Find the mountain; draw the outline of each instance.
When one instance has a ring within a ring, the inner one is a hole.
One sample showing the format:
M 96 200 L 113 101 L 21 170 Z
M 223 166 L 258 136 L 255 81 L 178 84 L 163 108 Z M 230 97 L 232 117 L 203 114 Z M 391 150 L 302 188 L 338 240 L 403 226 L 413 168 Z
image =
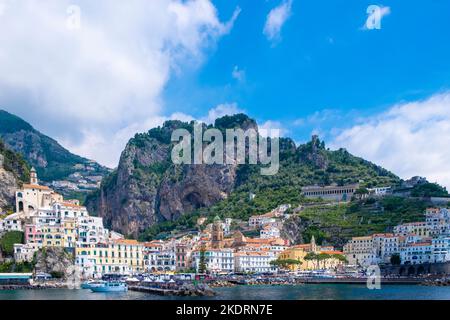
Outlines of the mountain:
M 294 205 L 302 203 L 301 186 L 313 184 L 326 185 L 332 183 L 344 184 L 358 182 L 365 187 L 393 185 L 399 183 L 400 179 L 392 173 L 374 164 L 352 155 L 343 149 L 332 151 L 326 148 L 324 143 L 315 137 L 308 143 L 298 146 L 289 138 L 280 138 L 280 168 L 278 174 L 271 176 L 260 175 L 260 165 L 174 165 L 170 160 L 172 145 L 170 139 L 173 129 L 182 128 L 192 132 L 194 122 L 168 121 L 162 126 L 137 135 L 129 141 L 121 156 L 118 168 L 102 182 L 100 190 L 88 197 L 86 204 L 90 210 L 105 218 L 107 225 L 126 234 L 136 236 L 143 235 L 147 238 L 180 224 L 190 227 L 194 226 L 196 217 L 218 214 L 223 217 L 246 218 L 253 214 L 266 212 L 281 204 L 288 203 Z M 256 122 L 243 114 L 218 118 L 213 125 L 206 128 L 217 128 L 223 132 L 228 128 L 257 129 Z
M 20 184 L 29 180 L 29 168 L 27 164 L 19 154 L 7 149 L 2 141 L 0 139 L 0 213 L 4 211 L 11 211 L 14 201 L 15 191 Z
M 62 185 L 62 189 L 71 183 L 74 190 L 79 181 L 92 182 L 92 186 L 99 181 L 101 177 L 109 173 L 109 170 L 95 162 L 73 154 L 59 144 L 58 142 L 35 129 L 28 123 L 22 119 L 5 111 L 0 110 L 0 137 L 4 142 L 7 148 L 21 154 L 28 163 L 36 168 L 40 180 L 48 185 L 54 181 L 64 181 L 55 187 Z

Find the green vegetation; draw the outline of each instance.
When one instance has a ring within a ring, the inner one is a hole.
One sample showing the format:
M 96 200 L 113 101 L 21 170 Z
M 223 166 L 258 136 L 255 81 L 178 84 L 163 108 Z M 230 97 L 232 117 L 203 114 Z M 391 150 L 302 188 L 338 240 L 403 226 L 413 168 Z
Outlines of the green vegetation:
M 172 232 L 179 233 L 196 229 L 197 220 L 200 216 L 195 212 L 188 215 L 183 215 L 178 219 L 174 221 L 166 221 L 152 226 L 139 236 L 139 241 L 147 241 L 157 239 L 166 239 L 171 236 Z
M 339 254 L 335 254 L 319 253 L 309 252 L 304 258 L 305 260 L 310 261 L 315 261 L 315 265 L 317 269 L 321 267 L 321 261 L 324 268 L 325 266 L 325 262 L 328 260 L 332 259 L 336 259 L 340 261 L 345 262 L 347 261 L 345 256 Z
M 400 265 L 401 263 L 401 259 L 399 254 L 397 253 L 393 254 L 390 258 L 390 263 L 393 265 Z
M 20 231 L 11 231 L 6 233 L 5 233 L 1 239 L 0 240 L 0 250 L 7 256 L 13 256 L 14 254 L 14 244 L 23 243 L 24 243 L 24 233 Z
M 198 269 L 200 274 L 206 273 L 207 269 L 206 260 L 205 253 L 206 255 L 205 249 L 203 246 L 200 251 L 199 265 Z
M 21 182 L 25 182 L 29 181 L 30 175 L 30 169 L 28 165 L 21 155 L 10 150 L 6 148 L 4 143 L 0 138 L 0 153 L 4 158 L 3 166 L 5 170 L 13 173 L 17 179 L 21 181 Z
M 29 273 L 33 272 L 34 266 L 32 263 L 26 262 L 21 263 L 9 262 L 5 262 L 7 263 L 0 264 L 0 273 Z
M 285 269 L 289 268 L 289 266 L 297 265 L 301 265 L 302 263 L 301 261 L 293 259 L 278 259 L 270 262 L 270 265 L 280 268 Z
M 398 197 L 389 196 L 384 198 L 378 199 L 369 198 L 364 200 L 356 201 L 347 204 L 331 205 L 320 205 L 305 209 L 299 213 L 307 228 L 304 234 L 304 240 L 308 242 L 313 234 L 316 238 L 317 242 L 322 244 L 325 239 L 328 243 L 340 245 L 352 237 L 391 231 L 393 226 L 403 223 L 416 221 L 420 221 L 424 219 L 424 211 L 429 204 L 425 201 Z
M 301 196 L 301 187 L 308 185 L 327 185 L 335 182 L 340 185 L 362 181 L 362 187 L 367 187 L 395 185 L 400 181 L 398 177 L 384 169 L 362 159 L 353 156 L 343 149 L 336 151 L 326 150 L 323 142 L 315 141 L 316 149 L 312 148 L 313 141 L 296 149 L 290 139 L 280 139 L 280 169 L 277 175 L 269 176 L 260 175 L 260 166 L 248 165 L 241 165 L 238 169 L 237 175 L 238 177 L 237 186 L 233 193 L 226 199 L 217 203 L 209 209 L 203 210 L 205 215 L 216 214 L 222 217 L 228 217 L 246 220 L 252 215 L 265 213 L 282 204 L 290 204 L 294 207 L 306 203 L 314 202 L 314 200 L 306 199 Z M 256 195 L 254 199 L 250 199 L 251 193 Z M 309 158 L 316 158 L 317 163 Z
M 60 279 L 64 278 L 64 272 L 58 271 L 54 271 L 50 272 L 50 275 L 53 277 L 51 278 Z
M 40 178 L 44 181 L 49 181 L 65 179 L 72 173 L 79 171 L 75 167 L 76 164 L 89 164 L 94 170 L 89 173 L 102 175 L 107 173 L 107 169 L 82 157 L 73 154 L 63 147 L 56 141 L 34 129 L 31 125 L 20 118 L 0 109 L 0 136 L 11 149 L 19 153 L 27 160 L 29 164 L 35 167 Z M 22 181 L 28 180 L 26 175 Z M 15 133 L 22 132 L 16 136 Z M 41 164 L 45 162 L 45 167 Z
M 309 142 L 296 148 L 292 140 L 287 138 L 280 138 L 280 168 L 278 174 L 271 176 L 264 176 L 260 174 L 260 165 L 240 165 L 237 170 L 237 179 L 235 188 L 228 198 L 223 200 L 208 208 L 199 208 L 194 212 L 186 214 L 196 217 L 202 216 L 209 217 L 218 215 L 222 218 L 230 218 L 246 220 L 252 215 L 265 213 L 282 204 L 291 204 L 293 208 L 306 203 L 324 202 L 320 200 L 305 199 L 301 194 L 301 188 L 307 185 L 327 185 L 334 183 L 341 185 L 360 182 L 361 186 L 359 192 L 364 193 L 369 187 L 397 185 L 401 182 L 398 177 L 386 170 L 361 158 L 355 157 L 343 149 L 332 151 L 325 148 L 324 142 L 316 138 Z M 183 217 L 178 221 L 161 223 L 146 230 L 141 238 L 150 239 L 165 237 L 170 231 L 191 229 L 195 224 L 190 221 L 190 226 L 185 224 L 190 220 Z M 244 123 L 246 118 L 225 117 L 215 123 L 221 129 Z M 327 239 L 327 235 L 323 233 L 319 224 L 316 228 L 312 227 L 305 232 L 309 238 L 313 235 L 319 240 Z M 167 134 L 163 128 L 151 129 L 151 137 L 167 141 Z M 137 139 L 141 144 L 146 137 L 139 135 Z M 255 197 L 249 197 L 253 193 Z M 358 233 L 363 230 L 357 230 Z
M 412 197 L 450 197 L 450 196 L 445 187 L 443 187 L 435 183 L 426 183 L 424 184 L 420 184 L 415 186 L 412 191 L 411 194 Z
M 252 215 L 265 213 L 282 204 L 291 204 L 292 208 L 304 205 L 309 208 L 299 213 L 302 222 L 306 226 L 302 234 L 305 241 L 309 241 L 313 235 L 319 243 L 323 242 L 340 245 L 349 237 L 368 234 L 374 232 L 386 232 L 399 223 L 423 219 L 423 211 L 427 205 L 425 201 L 391 197 L 380 199 L 353 200 L 350 204 L 331 205 L 321 200 L 305 199 L 301 194 L 302 187 L 309 185 L 320 185 L 361 183 L 357 195 L 367 195 L 367 188 L 400 185 L 401 181 L 396 175 L 368 161 L 352 155 L 344 149 L 333 151 L 327 149 L 325 143 L 314 136 L 311 141 L 297 147 L 290 138 L 280 138 L 280 168 L 278 174 L 271 176 L 264 176 L 260 174 L 261 165 L 241 165 L 237 168 L 236 181 L 231 194 L 225 199 L 208 208 L 199 208 L 191 212 L 187 212 L 175 221 L 162 222 L 147 229 L 140 235 L 139 239 L 146 240 L 166 238 L 172 234 L 191 231 L 197 229 L 196 222 L 198 217 L 208 217 L 207 223 L 218 214 L 222 219 L 228 217 L 246 221 Z M 183 178 L 183 167 L 173 165 L 165 159 L 151 166 L 142 166 L 138 163 L 135 164 L 134 176 L 140 187 L 156 191 L 162 178 L 169 179 L 174 183 Z M 172 130 L 176 128 L 184 128 L 192 132 L 193 122 L 168 121 L 162 127 L 154 128 L 143 134 L 137 134 L 130 142 L 131 147 L 153 149 L 156 142 L 169 147 Z M 245 115 L 241 114 L 233 116 L 226 116 L 216 120 L 214 126 L 220 130 L 237 127 L 244 128 L 254 127 L 256 123 Z M 424 186 L 414 192 L 421 195 L 443 195 L 444 191 L 435 186 Z M 102 184 L 106 193 L 114 187 L 118 174 L 113 172 Z M 98 197 L 97 193 L 92 198 Z

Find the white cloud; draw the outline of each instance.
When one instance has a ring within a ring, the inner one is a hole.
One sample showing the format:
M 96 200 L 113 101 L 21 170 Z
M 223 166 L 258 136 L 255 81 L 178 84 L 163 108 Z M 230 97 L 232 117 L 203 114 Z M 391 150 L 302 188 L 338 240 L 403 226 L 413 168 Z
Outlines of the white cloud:
M 180 71 L 186 65 L 198 66 L 204 59 L 205 49 L 213 47 L 218 39 L 229 32 L 240 12 L 238 7 L 229 22 L 223 23 L 218 19 L 218 12 L 210 0 L 162 0 L 156 1 L 138 0 L 125 4 L 121 1 L 101 0 L 94 1 L 80 0 L 76 3 L 81 9 L 81 27 L 78 31 L 67 28 L 67 8 L 72 4 L 70 0 L 49 0 L 44 4 L 31 0 L 14 1 L 6 0 L 7 14 L 3 14 L 0 24 L 0 106 L 27 119 L 39 129 L 61 141 L 72 150 L 109 166 L 115 166 L 122 149 L 137 128 L 148 130 L 148 125 L 161 119 L 164 104 L 161 98 L 161 94 L 173 71 Z
M 225 103 L 219 105 L 214 108 L 210 109 L 207 116 L 201 118 L 200 121 L 210 124 L 214 123 L 214 122 L 217 118 L 222 117 L 226 115 L 232 115 L 240 113 L 244 113 L 244 111 L 239 108 L 237 104 L 238 103 Z
M 418 175 L 427 177 L 430 181 L 440 183 L 450 189 L 450 91 L 442 94 L 437 94 L 426 100 L 396 105 L 380 115 L 368 119 L 363 123 L 354 126 L 340 133 L 332 143 L 333 148 L 344 147 L 353 153 L 383 166 L 404 178 Z
M 281 4 L 270 11 L 267 17 L 263 32 L 267 39 L 273 42 L 280 41 L 282 27 L 291 15 L 292 13 L 292 0 L 284 0 Z
M 232 77 L 238 81 L 241 82 L 245 81 L 245 71 L 239 68 L 238 66 L 234 66 L 232 73 Z

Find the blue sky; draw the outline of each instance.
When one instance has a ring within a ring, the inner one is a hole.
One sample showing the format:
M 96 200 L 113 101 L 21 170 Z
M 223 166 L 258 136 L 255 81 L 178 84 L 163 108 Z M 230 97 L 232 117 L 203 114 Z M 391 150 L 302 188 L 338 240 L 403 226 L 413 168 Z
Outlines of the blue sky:
M 137 132 L 144 132 L 168 119 L 213 121 L 216 116 L 243 111 L 255 118 L 262 127 L 278 128 L 299 143 L 307 140 L 316 132 L 333 149 L 344 147 L 354 154 L 379 164 L 405 178 L 418 174 L 450 187 L 450 17 L 450 1 L 388 0 L 379 3 L 365 0 L 153 0 L 134 0 L 126 3 L 116 0 L 51 0 L 41 3 L 31 0 L 0 0 L 0 108 L 19 115 L 75 153 L 91 158 L 111 167 L 115 167 L 126 142 Z M 380 30 L 365 27 L 370 5 L 377 5 L 381 11 Z
M 335 1 L 293 1 L 291 17 L 287 20 L 281 31 L 281 40 L 273 45 L 262 32 L 266 17 L 270 10 L 282 2 L 278 0 L 259 1 L 257 6 L 254 0 L 228 0 L 214 2 L 225 20 L 236 6 L 243 9 L 231 33 L 222 39 L 202 68 L 173 77 L 164 93 L 168 112 L 180 111 L 200 116 L 213 106 L 227 102 L 236 102 L 241 108 L 260 121 L 273 120 L 282 121 L 289 129 L 289 134 L 299 141 L 305 141 L 315 126 L 295 126 L 292 122 L 299 118 L 305 118 L 323 110 L 333 110 L 332 114 L 346 117 L 369 116 L 380 112 L 399 102 L 422 99 L 450 87 L 450 3 L 446 1 L 392 1 L 378 4 L 390 7 L 391 13 L 382 19 L 380 30 L 361 30 L 367 18 L 366 9 L 373 1 Z M 245 81 L 241 82 L 232 77 L 232 70 L 236 66 L 245 72 Z M 323 130 L 330 126 L 348 126 L 352 123 L 325 123 Z

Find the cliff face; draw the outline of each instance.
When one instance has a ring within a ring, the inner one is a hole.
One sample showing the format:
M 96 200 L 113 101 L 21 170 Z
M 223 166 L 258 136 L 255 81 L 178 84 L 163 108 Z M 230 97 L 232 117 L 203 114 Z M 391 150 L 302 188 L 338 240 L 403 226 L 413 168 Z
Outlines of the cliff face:
M 0 182 L 1 180 L 0 187 L 0 212 L 7 207 L 12 205 L 14 201 L 15 190 L 18 186 L 18 182 L 13 173 L 5 170 L 1 164 L 3 160 L 3 155 L 0 154 Z
M 100 189 L 97 193 L 89 197 L 86 202 L 88 209 L 103 217 L 108 226 L 123 233 L 136 236 L 150 226 L 158 222 L 175 220 L 184 214 L 203 207 L 208 207 L 217 202 L 226 198 L 233 189 L 236 179 L 236 165 L 174 165 L 170 158 L 173 145 L 170 141 L 172 130 L 178 128 L 184 128 L 192 132 L 193 123 L 188 124 L 177 121 L 168 121 L 162 127 L 151 130 L 147 133 L 137 135 L 130 140 L 122 154 L 117 170 L 110 176 L 104 180 Z M 231 118 L 222 118 L 215 126 L 220 129 L 239 127 L 245 129 L 252 127 L 256 128 L 256 123 L 247 117 L 242 115 Z
M 29 177 L 29 171 L 27 165 L 21 156 L 7 149 L 6 148 L 0 139 L 0 212 L 12 207 L 14 204 L 14 200 L 15 192 L 21 182 L 27 181 Z
M 30 165 L 35 167 L 40 178 L 44 181 L 61 180 L 65 179 L 72 173 L 79 171 L 76 166 L 83 165 L 88 166 L 90 170 L 90 174 L 101 175 L 105 175 L 109 172 L 108 169 L 102 166 L 97 163 L 73 154 L 60 145 L 58 142 L 35 129 L 28 123 L 22 119 L 5 111 L 0 110 L 0 137 L 8 148 L 22 155 Z
M 35 269 L 35 273 L 46 273 L 50 274 L 55 277 L 62 278 L 66 278 L 71 275 L 71 267 L 74 263 L 74 259 L 72 255 L 64 251 L 64 248 L 55 247 L 53 248 L 45 248 L 40 250 L 36 253 L 35 262 L 36 260 Z
M 245 220 L 251 215 L 269 211 L 279 205 L 288 203 L 293 205 L 301 203 L 301 187 L 312 184 L 325 185 L 333 183 L 347 184 L 363 181 L 364 187 L 390 185 L 400 181 L 398 177 L 384 169 L 362 159 L 353 156 L 344 150 L 331 151 L 315 136 L 311 141 L 297 147 L 290 138 L 280 138 L 280 165 L 278 174 L 265 176 L 260 174 L 260 165 L 174 165 L 170 159 L 173 145 L 170 140 L 173 129 L 182 128 L 192 132 L 194 124 L 177 121 L 168 121 L 163 126 L 135 136 L 128 144 L 122 154 L 118 168 L 109 176 L 105 178 L 99 191 L 89 196 L 86 203 L 89 210 L 103 217 L 108 227 L 128 235 L 137 236 L 149 227 L 161 222 L 178 220 L 181 216 L 195 212 L 198 216 L 217 215 Z M 242 114 L 220 118 L 215 121 L 214 127 L 222 131 L 228 128 L 257 129 L 256 122 Z M 297 221 L 297 228 L 292 222 L 292 228 L 286 230 L 286 236 L 294 242 L 299 242 L 304 238 L 302 229 L 308 228 Z M 249 194 L 256 194 L 255 199 L 249 200 Z

